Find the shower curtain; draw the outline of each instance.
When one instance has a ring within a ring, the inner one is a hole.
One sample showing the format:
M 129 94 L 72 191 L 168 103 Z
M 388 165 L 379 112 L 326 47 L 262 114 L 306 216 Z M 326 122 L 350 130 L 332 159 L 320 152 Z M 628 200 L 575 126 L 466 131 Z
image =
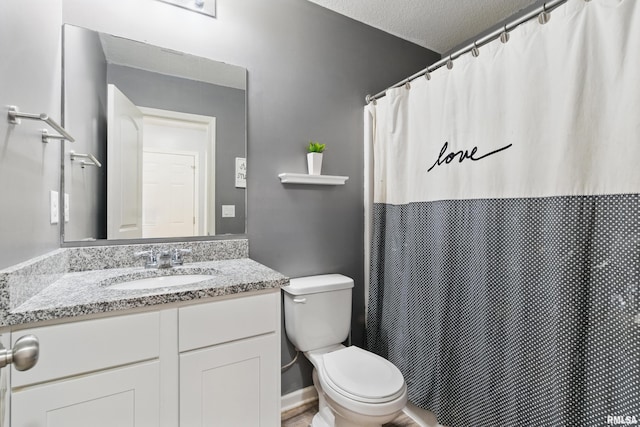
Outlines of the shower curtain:
M 496 41 L 480 48 L 480 56 L 462 55 L 450 69 L 443 67 L 404 86 L 388 90 L 385 96 L 365 108 L 367 134 L 373 159 L 367 346 L 397 365 L 405 377 L 411 402 L 436 413 L 439 423 L 450 427 L 489 426 L 596 426 L 640 423 L 640 2 L 635 0 L 571 0 L 554 10 L 547 24 L 532 20 L 512 30 L 508 43 Z

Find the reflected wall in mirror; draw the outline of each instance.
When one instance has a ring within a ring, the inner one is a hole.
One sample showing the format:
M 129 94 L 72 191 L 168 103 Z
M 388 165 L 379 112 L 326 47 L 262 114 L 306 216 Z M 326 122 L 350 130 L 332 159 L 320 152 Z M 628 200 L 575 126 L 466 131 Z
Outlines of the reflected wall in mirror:
M 80 241 L 207 236 L 245 233 L 246 215 L 246 189 L 236 187 L 236 158 L 246 158 L 246 69 L 239 67 L 65 24 L 63 60 L 63 125 L 76 139 L 76 143 L 65 143 L 62 173 L 63 190 L 68 196 L 63 209 L 65 219 L 61 234 L 65 242 Z M 93 154 L 103 166 L 98 168 L 85 158 L 72 158 L 72 153 Z M 235 205 L 235 217 L 222 217 L 222 205 Z

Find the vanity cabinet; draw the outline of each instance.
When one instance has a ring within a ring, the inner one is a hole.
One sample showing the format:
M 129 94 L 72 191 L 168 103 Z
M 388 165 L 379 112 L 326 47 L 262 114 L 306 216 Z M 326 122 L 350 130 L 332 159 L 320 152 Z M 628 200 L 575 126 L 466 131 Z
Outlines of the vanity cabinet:
M 40 358 L 35 367 L 22 373 L 11 368 L 11 425 L 16 427 L 135 426 L 280 426 L 280 293 L 274 291 L 173 307 L 159 310 L 19 330 L 12 333 L 14 339 L 27 334 L 34 334 L 40 339 Z
M 180 421 L 180 426 L 280 426 L 280 338 L 279 334 L 280 316 L 280 303 L 279 294 L 267 294 L 254 297 L 250 300 L 235 299 L 182 308 L 179 313 Z
M 160 333 L 159 312 L 151 312 L 27 329 L 12 334 L 14 338 L 28 334 L 36 335 L 40 342 L 40 355 L 38 363 L 29 371 L 19 372 L 12 368 L 11 425 L 35 427 L 114 426 L 158 426 L 160 411 L 159 391 L 160 387 L 159 352 Z

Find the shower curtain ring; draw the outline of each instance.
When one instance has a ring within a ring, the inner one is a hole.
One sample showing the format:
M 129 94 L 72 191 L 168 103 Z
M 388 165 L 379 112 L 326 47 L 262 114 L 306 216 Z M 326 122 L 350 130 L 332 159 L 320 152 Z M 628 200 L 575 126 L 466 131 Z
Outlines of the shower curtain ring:
M 476 43 L 476 41 L 474 41 L 473 44 L 473 48 L 471 49 L 471 53 L 473 57 L 478 57 L 480 53 Z
M 451 70 L 453 67 L 453 62 L 452 55 L 449 55 L 449 59 L 447 61 L 446 65 L 449 70 Z
M 546 5 L 546 1 L 543 5 L 543 10 L 538 16 L 538 22 L 542 25 L 546 24 L 550 19 L 550 14 L 551 13 L 547 12 Z
M 429 80 L 431 79 L 431 75 L 428 69 L 427 69 L 424 76 L 425 76 L 426 79 Z
M 404 89 L 410 90 L 411 88 L 410 81 L 407 80 L 404 86 L 406 88 Z
M 504 30 L 500 35 L 500 41 L 504 44 L 506 44 L 509 40 L 510 36 L 508 31 L 507 29 L 507 25 L 504 26 Z

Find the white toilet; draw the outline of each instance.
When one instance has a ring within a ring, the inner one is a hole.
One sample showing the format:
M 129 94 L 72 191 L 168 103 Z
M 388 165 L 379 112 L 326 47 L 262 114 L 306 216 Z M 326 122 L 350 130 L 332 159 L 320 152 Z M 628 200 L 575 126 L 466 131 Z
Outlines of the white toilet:
M 351 278 L 337 274 L 330 274 L 291 279 L 289 286 L 283 287 L 284 297 L 285 329 L 289 340 L 314 364 L 313 381 L 319 397 L 319 412 L 313 418 L 312 427 L 377 427 L 396 418 L 407 403 L 407 389 L 403 376 L 396 366 L 384 358 L 354 346 L 344 347 L 341 343 L 347 339 L 350 330 L 352 290 L 354 283 Z

